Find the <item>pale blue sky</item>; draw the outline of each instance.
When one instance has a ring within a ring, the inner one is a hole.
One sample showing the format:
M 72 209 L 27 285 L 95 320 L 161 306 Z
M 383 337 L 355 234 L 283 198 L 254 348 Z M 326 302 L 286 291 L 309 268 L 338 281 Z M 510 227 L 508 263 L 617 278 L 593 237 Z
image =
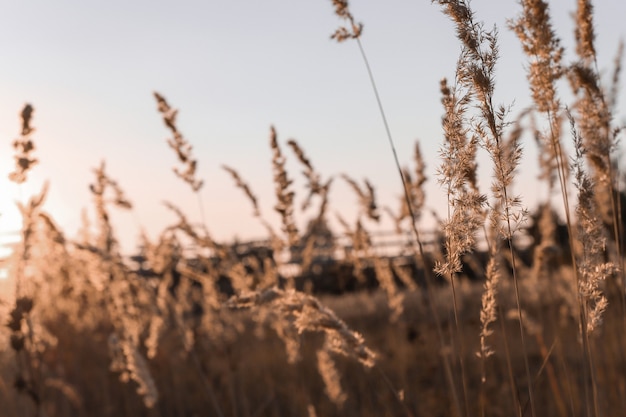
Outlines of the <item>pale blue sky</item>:
M 70 236 L 79 228 L 81 207 L 89 207 L 91 170 L 105 158 L 110 176 L 118 180 L 135 206 L 135 215 L 117 212 L 113 215 L 126 249 L 133 249 L 140 224 L 153 234 L 176 219 L 160 204 L 164 200 L 175 202 L 195 220 L 200 218 L 195 197 L 170 171 L 177 161 L 165 142 L 167 135 L 151 93 L 159 90 L 179 112 L 179 128 L 193 145 L 204 187 L 201 191 L 209 230 L 219 239 L 261 237 L 264 233 L 247 201 L 219 165 L 227 164 L 237 169 L 258 196 L 267 219 L 278 221 L 272 209 L 274 203 L 268 126 L 275 125 L 282 144 L 294 137 L 306 151 L 315 167 L 326 177 L 344 172 L 359 180 L 366 176 L 376 186 L 381 203 L 396 208 L 401 187 L 362 59 L 354 42 L 336 43 L 328 39 L 339 23 L 328 0 L 200 1 L 47 1 L 0 2 L 0 133 L 5 151 L 0 153 L 0 187 L 2 194 L 0 230 L 20 229 L 13 201 L 19 197 L 18 189 L 5 180 L 14 160 L 10 143 L 20 129 L 18 115 L 25 101 L 34 105 L 36 156 L 41 160 L 21 194 L 26 197 L 49 178 L 51 186 L 47 207 Z M 459 48 L 452 25 L 436 6 L 425 0 L 350 1 L 353 15 L 365 25 L 362 41 L 369 56 L 402 163 L 411 162 L 414 139 L 420 138 L 430 177 L 427 190 L 429 207 L 444 208 L 444 195 L 437 187 L 435 171 L 441 141 L 439 79 L 452 78 Z M 529 103 L 524 68 L 525 60 L 516 39 L 504 24 L 520 10 L 516 1 L 472 1 L 478 19 L 499 26 L 501 55 L 496 86 L 498 100 L 508 105 L 515 100 L 514 113 Z M 626 35 L 622 20 L 626 13 L 625 2 L 606 1 L 595 4 L 600 69 L 610 70 L 619 39 Z M 517 190 L 531 209 L 537 201 L 535 144 L 528 142 Z M 551 1 L 556 30 L 567 47 L 573 38 L 570 14 L 575 8 L 575 1 Z M 356 198 L 344 183 L 337 180 L 331 195 L 331 210 L 354 220 L 357 208 Z M 304 198 L 300 170 L 286 147 L 291 175 Z M 485 157 L 481 179 L 487 193 L 490 168 Z M 388 222 L 371 228 L 391 229 Z

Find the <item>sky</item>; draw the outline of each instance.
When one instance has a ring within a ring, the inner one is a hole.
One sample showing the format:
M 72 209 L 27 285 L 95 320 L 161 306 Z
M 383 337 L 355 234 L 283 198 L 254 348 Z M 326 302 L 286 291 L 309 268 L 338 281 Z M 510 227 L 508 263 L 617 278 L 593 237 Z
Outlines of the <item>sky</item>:
M 164 200 L 178 205 L 194 223 L 204 218 L 211 234 L 219 240 L 263 238 L 266 231 L 252 215 L 252 207 L 220 165 L 235 167 L 257 196 L 264 216 L 277 226 L 269 140 L 270 126 L 275 125 L 300 202 L 305 196 L 303 176 L 285 141 L 296 138 L 316 169 L 326 178 L 344 173 L 358 180 L 369 179 L 376 188 L 380 204 L 397 208 L 401 185 L 362 58 L 356 42 L 335 43 L 329 37 L 342 22 L 334 15 L 331 0 L 303 1 L 290 0 L 184 1 L 140 0 L 126 1 L 33 0 L 25 2 L 0 1 L 0 144 L 5 148 L 0 154 L 0 232 L 5 239 L 22 226 L 14 201 L 25 200 L 49 180 L 50 188 L 45 208 L 70 237 L 80 229 L 83 208 L 93 217 L 89 185 L 93 180 L 93 169 L 105 160 L 108 174 L 120 184 L 135 207 L 129 212 L 112 209 L 112 217 L 125 252 L 135 251 L 141 229 L 153 237 L 177 219 L 163 204 Z M 438 188 L 436 172 L 442 138 L 439 82 L 443 77 L 452 78 L 460 47 L 452 24 L 437 6 L 425 0 L 351 0 L 350 7 L 355 18 L 364 24 L 362 42 L 373 71 L 402 165 L 411 165 L 414 142 L 419 139 L 427 166 L 427 205 L 440 213 L 445 207 L 445 194 Z M 497 66 L 496 99 L 519 113 L 530 103 L 521 46 L 505 24 L 521 10 L 516 1 L 475 0 L 471 3 L 477 19 L 498 27 L 501 57 Z M 152 92 L 157 90 L 179 111 L 178 127 L 189 142 L 198 161 L 198 177 L 206 182 L 198 197 L 171 172 L 177 159 L 165 140 L 170 136 L 157 111 Z M 601 2 L 594 4 L 599 67 L 608 77 L 619 41 L 625 37 L 626 2 Z M 14 164 L 11 144 L 20 130 L 19 113 L 26 102 L 34 105 L 35 155 L 40 161 L 20 188 L 6 179 Z M 547 193 L 537 181 L 536 147 L 530 140 L 524 143 L 525 155 L 514 190 L 531 210 Z M 357 197 L 343 181 L 335 181 L 330 196 L 330 211 L 353 221 L 358 213 Z M 555 29 L 566 47 L 572 47 L 574 1 L 550 1 Z M 485 154 L 480 161 L 480 181 L 487 194 L 491 169 Z M 366 225 L 373 230 L 391 230 L 390 220 Z M 300 226 L 315 213 L 296 213 Z M 566 97 L 568 86 L 563 84 L 561 93 Z M 573 60 L 570 49 L 565 62 Z

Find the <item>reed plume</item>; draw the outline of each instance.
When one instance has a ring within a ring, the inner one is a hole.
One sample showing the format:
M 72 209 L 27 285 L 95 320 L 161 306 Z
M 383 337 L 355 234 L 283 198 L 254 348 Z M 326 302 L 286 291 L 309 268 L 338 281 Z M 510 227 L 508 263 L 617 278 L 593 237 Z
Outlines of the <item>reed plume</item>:
M 448 205 L 448 220 L 443 222 L 442 228 L 446 239 L 446 262 L 437 266 L 436 272 L 452 280 L 453 275 L 461 271 L 461 256 L 473 250 L 476 244 L 476 234 L 483 224 L 483 207 L 487 198 L 479 192 L 476 186 L 476 154 L 478 139 L 477 135 L 472 135 L 465 123 L 464 119 L 471 97 L 470 93 L 457 92 L 455 87 L 451 90 L 444 78 L 441 83 L 442 101 L 445 111 L 442 123 L 444 131 L 445 142 L 440 152 L 442 162 L 438 171 L 440 185 L 447 191 Z M 464 71 L 461 67 L 457 71 Z
M 95 177 L 95 182 L 89 187 L 93 197 L 97 216 L 100 223 L 100 235 L 96 246 L 104 253 L 117 256 L 117 247 L 118 243 L 111 223 L 107 205 L 111 203 L 116 206 L 124 209 L 128 209 L 132 208 L 132 204 L 127 200 L 122 190 L 116 181 L 110 178 L 106 172 L 106 166 L 103 160 L 99 167 L 94 169 Z M 107 190 L 111 190 L 113 194 L 112 198 L 107 199 Z
M 20 113 L 22 124 L 20 137 L 14 140 L 13 147 L 16 153 L 14 157 L 16 163 L 15 170 L 9 174 L 9 179 L 17 184 L 21 184 L 27 180 L 27 174 L 38 161 L 33 155 L 35 148 L 31 135 L 35 130 L 32 126 L 32 116 L 34 112 L 34 108 L 30 104 L 26 104 Z
M 16 356 L 17 373 L 13 384 L 18 393 L 28 396 L 32 400 L 34 405 L 39 408 L 41 399 L 39 383 L 33 363 L 32 353 L 27 345 L 30 337 L 32 336 L 31 324 L 29 320 L 29 315 L 34 306 L 34 301 L 32 297 L 26 296 L 21 296 L 15 299 L 15 304 L 9 315 L 6 325 L 11 331 L 10 340 L 10 346 Z
M 191 187 L 194 192 L 198 192 L 202 186 L 204 182 L 196 178 L 197 160 L 193 158 L 192 151 L 192 146 L 183 136 L 177 127 L 176 120 L 178 110 L 171 107 L 163 96 L 156 92 L 153 93 L 158 105 L 158 111 L 162 114 L 163 120 L 166 126 L 171 132 L 173 137 L 167 139 L 168 145 L 175 151 L 179 161 L 184 167 L 183 169 L 176 167 L 173 168 L 174 173 Z
M 485 275 L 484 291 L 481 300 L 481 305 L 480 320 L 481 324 L 480 339 L 480 349 L 478 354 L 483 363 L 483 367 L 482 384 L 486 382 L 484 362 L 488 357 L 495 353 L 487 343 L 488 337 L 492 335 L 493 331 L 490 327 L 497 319 L 497 303 L 498 285 L 502 275 L 500 267 L 500 241 L 497 236 L 497 229 L 499 226 L 499 210 L 492 210 L 490 213 L 490 228 L 492 236 L 490 240 L 489 260 L 486 268 Z
M 346 181 L 358 196 L 359 204 L 362 211 L 368 218 L 377 222 L 380 220 L 380 216 L 376 202 L 375 190 L 372 184 L 366 179 L 364 181 L 364 189 L 353 179 L 346 174 L 342 174 L 342 178 Z
M 357 39 L 361 36 L 364 24 L 355 22 L 355 20 L 349 9 L 348 0 L 332 0 L 333 6 L 335 10 L 335 14 L 340 18 L 348 21 L 350 27 L 340 27 L 331 35 L 331 39 L 334 39 L 338 42 L 342 42 L 349 39 Z
M 337 369 L 334 361 L 327 349 L 323 348 L 317 351 L 317 368 L 324 382 L 326 394 L 331 400 L 334 403 L 341 409 L 348 398 L 341 385 L 341 377 Z
M 597 63 L 596 52 L 594 44 L 595 37 L 593 23 L 593 7 L 589 1 L 579 0 L 576 16 L 576 51 L 579 59 L 569 67 L 568 76 L 573 90 L 577 98 L 575 105 L 577 115 L 576 122 L 584 142 L 585 155 L 592 169 L 592 177 L 598 188 L 595 195 L 602 220 L 612 230 L 614 241 L 619 243 L 617 219 L 616 175 L 614 171 L 612 156 L 616 150 L 621 128 L 612 126 L 615 109 L 614 99 L 608 96 L 601 83 Z M 617 61 L 613 80 L 618 79 L 621 66 Z
M 269 234 L 270 244 L 276 254 L 281 253 L 285 246 L 285 243 L 275 231 L 268 221 L 262 216 L 259 206 L 257 198 L 248 184 L 240 175 L 236 170 L 223 164 L 222 168 L 229 173 L 234 180 L 236 187 L 242 190 L 253 206 L 253 215 L 258 218 L 263 226 Z
M 337 214 L 336 217 L 341 226 L 343 227 L 345 235 L 349 238 L 351 245 L 350 249 L 346 254 L 346 258 L 352 262 L 354 274 L 361 283 L 366 283 L 366 278 L 363 272 L 365 265 L 363 259 L 369 257 L 371 254 L 371 247 L 372 243 L 370 234 L 364 227 L 360 219 L 357 219 L 354 229 L 351 227 L 344 218 Z
M 556 83 L 563 74 L 561 63 L 564 51 L 560 44 L 560 40 L 552 29 L 549 12 L 549 5 L 543 0 L 525 0 L 521 2 L 522 12 L 516 19 L 509 21 L 509 26 L 516 34 L 520 40 L 524 53 L 530 57 L 529 67 L 527 76 L 537 111 L 544 113 L 549 113 L 556 118 L 560 110 L 560 104 L 557 96 Z M 554 123 L 557 119 L 551 119 L 552 129 L 557 127 Z M 558 130 L 554 130 L 552 136 L 559 137 Z
M 555 262 L 554 258 L 557 253 L 562 249 L 558 247 L 555 237 L 557 222 L 557 217 L 549 204 L 545 204 L 538 207 L 539 217 L 536 221 L 540 236 L 538 244 L 536 244 L 533 255 L 533 263 L 530 277 L 533 281 L 535 285 L 539 285 L 541 279 L 548 279 L 551 271 Z
M 385 293 L 387 298 L 387 303 L 391 312 L 390 319 L 390 323 L 396 323 L 400 318 L 404 310 L 404 294 L 400 292 L 396 284 L 390 259 L 374 256 L 372 260 L 377 281 Z
M 480 118 L 472 125 L 482 145 L 488 152 L 493 164 L 493 174 L 492 195 L 498 201 L 494 204 L 502 206 L 502 218 L 504 226 L 499 229 L 502 237 L 507 240 L 510 252 L 516 303 L 520 323 L 519 328 L 527 381 L 531 415 L 536 417 L 536 412 L 533 385 L 524 331 L 521 300 L 515 257 L 513 251 L 513 235 L 525 218 L 525 210 L 519 208 L 521 199 L 509 196 L 515 170 L 521 158 L 521 148 L 517 137 L 507 143 L 502 136 L 507 125 L 506 118 L 508 111 L 504 106 L 494 107 L 493 100 L 495 85 L 495 68 L 498 58 L 497 31 L 495 27 L 490 31 L 484 30 L 484 24 L 475 21 L 473 11 L 465 0 L 437 0 L 436 2 L 443 7 L 445 13 L 455 24 L 457 35 L 463 46 L 458 65 L 457 76 L 458 83 L 470 92 L 479 112 Z
M 364 367 L 372 367 L 376 362 L 376 354 L 368 348 L 362 336 L 348 327 L 345 322 L 338 318 L 334 312 L 323 305 L 315 297 L 292 290 L 284 291 L 274 287 L 265 290 L 252 292 L 232 298 L 227 304 L 233 308 L 252 308 L 267 307 L 282 320 L 289 324 L 296 330 L 298 335 L 307 332 L 319 332 L 325 336 L 326 347 L 329 351 L 357 359 Z
M 607 277 L 612 275 L 618 270 L 613 262 L 608 262 L 604 260 L 606 249 L 606 238 L 594 199 L 596 186 L 586 173 L 583 166 L 583 158 L 586 151 L 582 137 L 577 131 L 573 120 L 571 120 L 572 134 L 574 139 L 575 157 L 573 167 L 576 187 L 578 191 L 578 203 L 576 211 L 578 222 L 578 237 L 582 246 L 577 264 L 580 275 L 579 288 L 584 318 L 582 325 L 586 326 L 587 334 L 597 330 L 602 320 L 602 316 L 608 304 L 608 300 L 602 293 L 600 285 Z
M 201 235 L 189 220 L 182 210 L 171 203 L 164 201 L 164 205 L 170 210 L 176 214 L 178 218 L 178 223 L 169 227 L 170 230 L 181 230 L 186 236 L 190 238 L 192 242 L 201 248 L 209 248 L 219 254 L 224 250 L 220 244 L 211 237 L 205 227 Z
M 222 167 L 225 171 L 229 173 L 234 180 L 237 187 L 242 190 L 252 204 L 254 209 L 253 214 L 256 218 L 260 216 L 260 212 L 257 199 L 247 183 L 242 179 L 236 170 L 226 165 L 222 165 Z
M 402 224 L 406 221 L 412 221 L 411 212 L 413 211 L 415 221 L 419 221 L 426 202 L 426 196 L 424 186 L 428 179 L 425 173 L 426 168 L 418 140 L 415 143 L 413 158 L 416 165 L 412 173 L 408 166 L 402 169 L 404 179 L 407 185 L 408 199 L 403 194 L 400 198 L 400 208 L 397 215 L 388 207 L 383 208 L 393 220 L 398 234 L 403 234 L 403 229 Z M 413 209 L 409 209 L 409 203 Z
M 303 175 L 304 175 L 307 181 L 306 187 L 310 190 L 306 198 L 302 204 L 302 210 L 306 210 L 310 206 L 312 197 L 315 195 L 322 195 L 323 192 L 327 192 L 327 190 L 322 183 L 320 174 L 316 172 L 304 151 L 294 139 L 290 139 L 287 143 L 294 153 L 299 161 L 304 167 Z
M 277 199 L 277 203 L 274 208 L 281 216 L 283 233 L 284 232 L 290 246 L 296 245 L 298 241 L 298 229 L 295 223 L 294 214 L 294 202 L 295 194 L 291 189 L 292 181 L 288 176 L 285 166 L 285 158 L 278 143 L 276 129 L 272 126 L 270 130 L 270 145 L 273 152 L 272 163 L 274 175 L 275 193 Z
M 615 56 L 613 64 L 613 68 L 610 87 L 608 96 L 609 108 L 616 109 L 619 92 L 620 82 L 621 80 L 622 64 L 624 56 L 624 42 L 621 40 L 618 46 L 618 50 Z
M 447 278 L 451 285 L 454 317 L 456 332 L 460 334 L 460 327 L 458 315 L 457 275 L 462 269 L 461 256 L 472 251 L 475 245 L 475 235 L 483 223 L 482 208 L 486 198 L 470 185 L 475 184 L 476 168 L 476 147 L 479 139 L 475 136 L 468 137 L 469 130 L 465 125 L 464 116 L 471 97 L 470 91 L 457 93 L 456 87 L 452 91 L 444 78 L 441 82 L 442 101 L 445 111 L 442 123 L 444 131 L 445 143 L 440 152 L 442 163 L 439 168 L 439 182 L 447 192 L 448 206 L 448 218 L 442 223 L 442 230 L 445 237 L 445 261 L 436 265 L 435 272 Z M 469 411 L 465 361 L 465 350 L 461 336 L 459 338 L 459 359 L 466 411 L 466 416 Z M 457 77 L 461 78 L 464 70 L 462 58 L 457 65 Z
M 540 146 L 540 164 L 542 171 L 541 178 L 548 179 L 549 189 L 552 193 L 555 179 L 558 177 L 568 226 L 571 230 L 572 223 L 569 217 L 569 204 L 567 188 L 569 172 L 569 168 L 561 142 L 562 111 L 556 85 L 565 72 L 561 62 L 563 57 L 564 51 L 559 39 L 552 28 L 548 4 L 542 0 L 525 0 L 520 3 L 522 7 L 522 12 L 516 19 L 509 21 L 509 26 L 516 34 L 521 42 L 523 51 L 529 58 L 528 80 L 536 110 L 546 115 L 549 131 L 547 135 L 537 130 L 537 141 Z
M 425 173 L 426 168 L 419 141 L 416 141 L 414 148 L 414 160 L 415 164 L 413 181 L 410 176 L 407 176 L 409 187 L 411 204 L 415 212 L 415 219 L 419 220 L 426 201 L 426 196 L 424 186 L 428 179 Z M 402 212 L 403 216 L 410 218 L 408 204 L 404 201 Z
M 595 34 L 593 22 L 593 6 L 590 0 L 578 0 L 577 4 L 576 17 L 575 40 L 576 38 L 576 53 L 583 59 L 595 60 L 596 52 L 594 44 L 595 40 Z
M 319 242 L 321 235 L 333 234 L 328 227 L 326 216 L 329 200 L 328 196 L 333 179 L 331 177 L 321 188 L 317 193 L 318 193 L 321 199 L 318 209 L 317 215 L 312 219 L 310 221 L 305 232 L 302 237 L 304 245 L 302 252 L 302 270 L 307 272 L 313 261 L 315 248 L 318 243 L 324 244 L 326 239 L 322 238 L 322 242 Z M 334 248 L 334 238 L 331 244 Z

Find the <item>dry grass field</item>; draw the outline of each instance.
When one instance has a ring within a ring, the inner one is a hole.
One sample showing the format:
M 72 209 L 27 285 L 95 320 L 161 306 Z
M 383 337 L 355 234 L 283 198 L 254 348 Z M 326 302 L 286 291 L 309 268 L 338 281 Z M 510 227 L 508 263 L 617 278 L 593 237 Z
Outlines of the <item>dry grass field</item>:
M 497 85 L 498 34 L 478 21 L 466 0 L 433 1 L 454 22 L 461 49 L 453 80 L 441 80 L 442 138 L 436 176 L 448 199 L 448 212 L 439 220 L 435 242 L 426 242 L 417 225 L 424 208 L 424 163 L 417 143 L 412 169 L 397 166 L 406 197 L 398 210 L 383 209 L 372 184 L 358 182 L 347 176 L 328 178 L 316 171 L 303 148 L 294 140 L 283 143 L 273 126 L 270 131 L 276 205 L 282 223 L 279 231 L 260 214 L 254 192 L 234 167 L 224 166 L 267 230 L 268 241 L 252 244 L 218 242 L 210 236 L 211 218 L 202 225 L 191 224 L 182 208 L 169 204 L 176 221 L 155 240 L 143 237 L 139 254 L 121 254 L 112 218 L 117 210 L 133 210 L 120 181 L 110 178 L 104 163 L 95 169 L 90 186 L 96 218 L 88 219 L 78 236 L 68 236 L 46 210 L 46 187 L 20 208 L 24 223 L 12 257 L 2 262 L 9 278 L 0 281 L 0 415 L 8 417 L 130 416 L 171 417 L 214 416 L 250 417 L 265 416 L 494 416 L 626 416 L 626 284 L 624 272 L 624 218 L 626 199 L 617 145 L 623 128 L 615 122 L 622 50 L 607 83 L 601 83 L 594 45 L 593 9 L 590 1 L 577 1 L 575 62 L 566 64 L 558 35 L 552 30 L 548 6 L 543 0 L 522 0 L 509 28 L 517 34 L 527 56 L 528 79 L 534 105 L 517 115 L 493 101 Z M 557 197 L 530 214 L 511 190 L 522 157 L 521 142 L 531 137 L 540 148 L 541 177 Z M 174 172 L 203 205 L 191 142 L 178 129 L 175 110 L 163 95 L 155 93 L 157 108 L 170 135 L 168 143 L 180 161 Z M 13 144 L 16 164 L 10 180 L 25 183 L 37 159 L 34 111 L 29 104 L 21 110 L 22 128 Z M 329 192 L 335 181 L 347 181 L 361 204 L 358 219 L 341 219 L 343 246 L 328 228 Z M 410 236 L 407 247 L 393 257 L 379 253 L 367 228 L 383 216 L 392 217 L 399 236 Z M 347 1 L 332 0 L 335 13 L 347 23 L 331 36 L 338 42 L 357 43 L 367 67 L 366 53 L 360 42 L 363 26 L 351 13 Z M 486 152 L 492 163 L 492 188 L 480 190 L 477 179 L 477 152 Z M 301 164 L 308 187 L 296 191 L 284 162 L 289 156 Z M 305 228 L 295 219 L 303 206 L 314 212 Z M 573 102 L 564 104 L 556 84 L 570 86 Z M 384 105 L 377 101 L 385 124 Z

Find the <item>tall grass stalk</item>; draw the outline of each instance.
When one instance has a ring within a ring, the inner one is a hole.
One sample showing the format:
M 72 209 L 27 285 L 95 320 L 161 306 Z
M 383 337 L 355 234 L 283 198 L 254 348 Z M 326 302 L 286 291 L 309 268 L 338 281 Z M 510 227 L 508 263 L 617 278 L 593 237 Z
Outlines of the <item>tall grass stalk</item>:
M 559 181 L 566 223 L 570 240 L 572 266 L 575 272 L 577 286 L 581 285 L 581 280 L 574 253 L 575 235 L 574 225 L 571 216 L 568 187 L 569 168 L 564 156 L 563 148 L 561 142 L 561 105 L 557 95 L 556 86 L 557 81 L 564 75 L 565 71 L 562 67 L 561 62 L 564 51 L 560 45 L 560 41 L 552 29 L 548 4 L 542 0 L 526 0 L 521 2 L 522 8 L 522 14 L 515 20 L 510 23 L 510 27 L 514 30 L 521 42 L 524 52 L 529 56 L 530 64 L 528 75 L 528 79 L 537 112 L 545 113 L 548 123 L 549 131 L 547 139 L 551 153 L 551 159 L 556 161 L 556 166 L 551 167 L 556 171 Z M 585 380 L 592 377 L 592 391 L 595 392 L 591 366 L 592 359 L 589 352 L 585 316 L 581 306 L 579 317 L 583 343 L 584 366 Z M 587 26 L 578 33 L 579 44 L 577 50 L 582 53 L 581 44 L 592 47 L 592 27 Z M 588 408 L 592 402 L 596 405 L 595 397 L 590 401 L 586 382 L 585 389 Z M 578 19 L 580 21 L 584 12 L 580 9 Z
M 417 226 L 417 220 L 411 200 L 409 187 L 403 173 L 399 160 L 394 142 L 372 70 L 360 38 L 362 33 L 363 25 L 355 22 L 353 15 L 349 12 L 347 0 L 332 0 L 337 16 L 350 22 L 350 29 L 340 28 L 331 36 L 339 42 L 349 39 L 355 39 L 368 74 L 369 79 L 375 96 L 377 105 L 381 116 L 397 170 L 402 183 L 404 195 L 411 221 L 411 228 L 417 245 L 420 264 L 424 266 L 426 277 L 426 285 L 429 295 L 428 299 L 432 314 L 435 320 L 442 349 L 446 346 L 440 319 L 438 314 L 432 303 L 433 296 L 432 285 L 434 278 L 432 272 L 427 266 L 426 256 Z M 459 401 L 455 382 L 449 378 L 449 382 L 458 415 L 462 415 L 462 408 Z M 446 375 L 452 375 L 451 367 L 447 355 L 442 352 L 442 357 L 446 371 Z M 465 415 L 469 412 L 466 406 Z M 464 392 L 465 399 L 468 393 Z
M 519 323 L 519 328 L 527 379 L 531 415 L 536 416 L 535 400 L 524 331 L 524 323 L 515 256 L 513 250 L 513 235 L 525 216 L 523 211 L 515 212 L 514 208 L 520 205 L 519 199 L 509 196 L 509 189 L 513 180 L 513 174 L 521 158 L 521 149 L 518 142 L 506 143 L 503 138 L 507 109 L 501 105 L 496 111 L 493 102 L 493 97 L 495 82 L 495 65 L 498 59 L 497 32 L 495 28 L 491 31 L 486 31 L 481 23 L 474 22 L 474 14 L 468 3 L 463 0 L 435 0 L 456 25 L 457 36 L 463 45 L 460 67 L 464 70 L 459 75 L 459 83 L 471 89 L 480 117 L 474 124 L 474 128 L 481 141 L 482 145 L 490 155 L 494 166 L 494 181 L 492 187 L 493 196 L 502 204 L 504 228 L 501 232 L 509 246 Z
M 616 265 L 612 262 L 603 260 L 606 250 L 606 242 L 601 221 L 601 216 L 594 201 L 594 184 L 583 169 L 583 156 L 586 151 L 583 144 L 583 139 L 575 128 L 574 120 L 570 115 L 576 155 L 576 159 L 573 164 L 575 176 L 575 184 L 578 190 L 578 203 L 577 210 L 579 238 L 582 246 L 578 267 L 580 276 L 579 293 L 583 319 L 582 324 L 587 326 L 583 331 L 583 345 L 589 358 L 589 369 L 592 385 L 593 402 L 595 415 L 599 415 L 598 390 L 591 335 L 598 328 L 602 321 L 602 317 L 609 302 L 600 289 L 600 282 L 616 273 Z
M 615 93 L 621 72 L 622 46 L 619 47 L 612 76 L 612 85 L 607 93 L 601 82 L 595 46 L 595 34 L 593 20 L 593 6 L 589 0 L 579 0 L 576 15 L 575 39 L 578 61 L 571 65 L 569 75 L 571 86 L 577 96 L 575 107 L 578 114 L 577 123 L 580 129 L 587 161 L 592 169 L 591 175 L 599 190 L 594 195 L 602 221 L 608 228 L 612 238 L 608 243 L 615 262 L 623 264 L 622 247 L 620 235 L 619 187 L 615 164 L 614 155 L 623 127 L 613 127 L 617 98 Z M 620 276 L 614 273 L 614 278 L 609 281 L 613 291 L 621 294 L 620 300 L 623 316 L 626 324 L 626 294 L 615 280 Z M 622 281 L 624 277 L 622 268 Z
M 445 261 L 435 267 L 435 272 L 445 277 L 451 284 L 454 317 L 456 332 L 459 338 L 459 359 L 464 394 L 467 394 L 467 380 L 465 366 L 465 349 L 458 314 L 457 283 L 458 275 L 462 270 L 461 256 L 472 251 L 476 244 L 476 234 L 483 224 L 482 207 L 486 200 L 476 189 L 476 153 L 478 137 L 468 137 L 469 131 L 464 119 L 471 96 L 469 92 L 458 92 L 456 86 L 450 89 L 445 78 L 441 83 L 442 102 L 444 106 L 445 113 L 442 121 L 445 141 L 440 152 L 442 162 L 439 168 L 440 184 L 446 189 L 448 204 L 448 216 L 442 227 L 445 238 Z M 465 397 L 465 409 L 469 411 L 469 399 Z M 459 66 L 457 72 L 464 69 Z

